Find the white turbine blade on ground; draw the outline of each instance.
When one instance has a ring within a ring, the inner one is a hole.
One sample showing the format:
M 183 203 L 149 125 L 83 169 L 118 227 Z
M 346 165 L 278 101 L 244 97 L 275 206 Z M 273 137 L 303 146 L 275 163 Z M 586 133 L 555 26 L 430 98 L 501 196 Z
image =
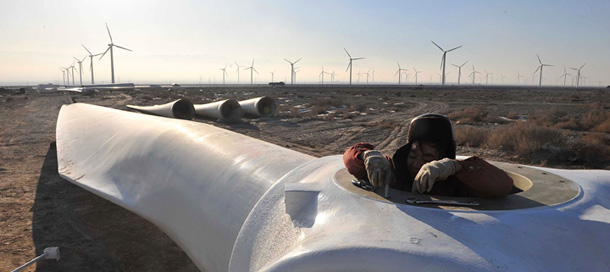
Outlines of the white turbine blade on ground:
M 133 52 L 133 51 L 124 47 L 119 46 L 117 45 L 113 45 L 116 47 L 126 50 Z
M 92 55 L 92 53 L 82 44 L 81 44 L 84 48 L 89 54 L 90 55 Z
M 113 43 L 112 36 L 111 36 L 108 25 L 107 24 L 106 22 L 107 33 L 108 32 L 111 42 L 112 45 Z
M 463 46 L 460 46 L 456 47 L 445 52 L 450 52 L 457 49 L 461 48 Z
M 433 41 L 431 40 L 432 43 L 436 46 L 442 51 L 444 52 L 444 49 L 443 49 Z

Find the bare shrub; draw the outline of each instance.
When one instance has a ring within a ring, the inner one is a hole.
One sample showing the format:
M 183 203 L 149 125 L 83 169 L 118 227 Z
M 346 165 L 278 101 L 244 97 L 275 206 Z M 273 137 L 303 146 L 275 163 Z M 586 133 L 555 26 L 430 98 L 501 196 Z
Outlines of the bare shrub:
M 580 122 L 582 126 L 586 129 L 590 130 L 610 120 L 610 111 L 606 111 L 601 104 L 596 103 L 591 105 L 591 110 L 582 116 Z
M 455 135 L 456 143 L 461 146 L 478 147 L 485 143 L 488 133 L 486 129 L 469 126 L 457 126 L 455 129 Z
M 548 144 L 554 146 L 562 146 L 564 143 L 563 133 L 557 129 L 537 126 L 537 125 L 531 122 L 516 122 L 498 128 L 489 134 L 486 145 L 491 148 L 498 148 L 513 151 L 519 155 L 525 155 L 534 153 L 542 149 L 545 144 Z
M 603 132 L 606 133 L 610 133 L 610 118 L 607 118 L 605 121 L 594 128 L 593 127 L 593 131 Z
M 472 107 L 466 108 L 461 111 L 453 112 L 447 116 L 458 123 L 467 124 L 471 124 L 483 122 L 494 123 L 502 123 L 506 122 L 502 120 L 495 115 L 490 113 L 486 107 L 481 106 Z
M 518 113 L 514 112 L 510 112 L 506 117 L 510 119 L 518 119 L 521 115 Z
M 588 134 L 583 136 L 580 140 L 580 145 L 577 149 L 577 153 L 578 159 L 582 160 L 588 165 L 594 167 L 599 167 L 601 168 L 608 167 L 607 163 L 610 161 L 610 135 L 606 134 L 599 134 Z
M 544 126 L 550 127 L 562 121 L 562 118 L 567 115 L 565 112 L 557 110 L 556 108 L 549 108 L 551 109 L 537 110 L 528 116 L 528 121 L 532 121 Z

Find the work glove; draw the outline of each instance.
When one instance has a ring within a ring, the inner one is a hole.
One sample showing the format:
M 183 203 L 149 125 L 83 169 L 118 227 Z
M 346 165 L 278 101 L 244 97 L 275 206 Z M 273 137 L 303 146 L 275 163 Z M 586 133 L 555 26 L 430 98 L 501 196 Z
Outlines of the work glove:
M 387 196 L 387 189 L 389 186 L 395 179 L 390 163 L 379 151 L 375 150 L 371 150 L 363 152 L 363 157 L 364 163 L 370 183 L 377 188 L 386 188 L 386 198 Z
M 423 165 L 417 174 L 414 180 L 412 188 L 412 193 L 421 193 L 430 192 L 434 186 L 435 182 L 445 180 L 450 176 L 455 174 L 456 170 L 456 165 L 457 161 L 448 158 L 444 158 L 444 159 L 436 161 L 432 161 L 427 163 Z

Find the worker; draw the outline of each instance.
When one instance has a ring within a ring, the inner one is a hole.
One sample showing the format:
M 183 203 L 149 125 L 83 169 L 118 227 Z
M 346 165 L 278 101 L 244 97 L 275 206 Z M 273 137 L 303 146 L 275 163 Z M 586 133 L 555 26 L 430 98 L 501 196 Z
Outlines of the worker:
M 359 179 L 367 180 L 376 188 L 386 188 L 385 196 L 387 197 L 388 186 L 395 189 L 416 193 L 443 196 L 478 197 L 501 197 L 509 194 L 514 191 L 513 181 L 504 171 L 475 156 L 462 160 L 456 160 L 456 145 L 451 121 L 446 116 L 438 114 L 423 114 L 412 119 L 409 125 L 406 144 L 399 148 L 392 157 L 385 157 L 369 143 L 359 143 L 346 150 L 343 156 L 344 163 L 349 173 Z

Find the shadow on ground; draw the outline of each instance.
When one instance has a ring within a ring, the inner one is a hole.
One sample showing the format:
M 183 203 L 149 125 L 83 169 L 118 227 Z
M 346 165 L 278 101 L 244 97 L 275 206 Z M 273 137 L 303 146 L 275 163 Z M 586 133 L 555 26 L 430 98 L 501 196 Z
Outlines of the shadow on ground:
M 35 203 L 32 208 L 33 216 L 33 237 L 37 255 L 41 255 L 45 247 L 59 246 L 60 250 L 61 260 L 57 262 L 53 260 L 43 260 L 39 262 L 36 271 L 199 271 L 183 251 L 167 236 L 156 227 L 142 218 L 61 178 L 58 173 L 56 150 L 53 142 L 47 152 L 36 191 Z

